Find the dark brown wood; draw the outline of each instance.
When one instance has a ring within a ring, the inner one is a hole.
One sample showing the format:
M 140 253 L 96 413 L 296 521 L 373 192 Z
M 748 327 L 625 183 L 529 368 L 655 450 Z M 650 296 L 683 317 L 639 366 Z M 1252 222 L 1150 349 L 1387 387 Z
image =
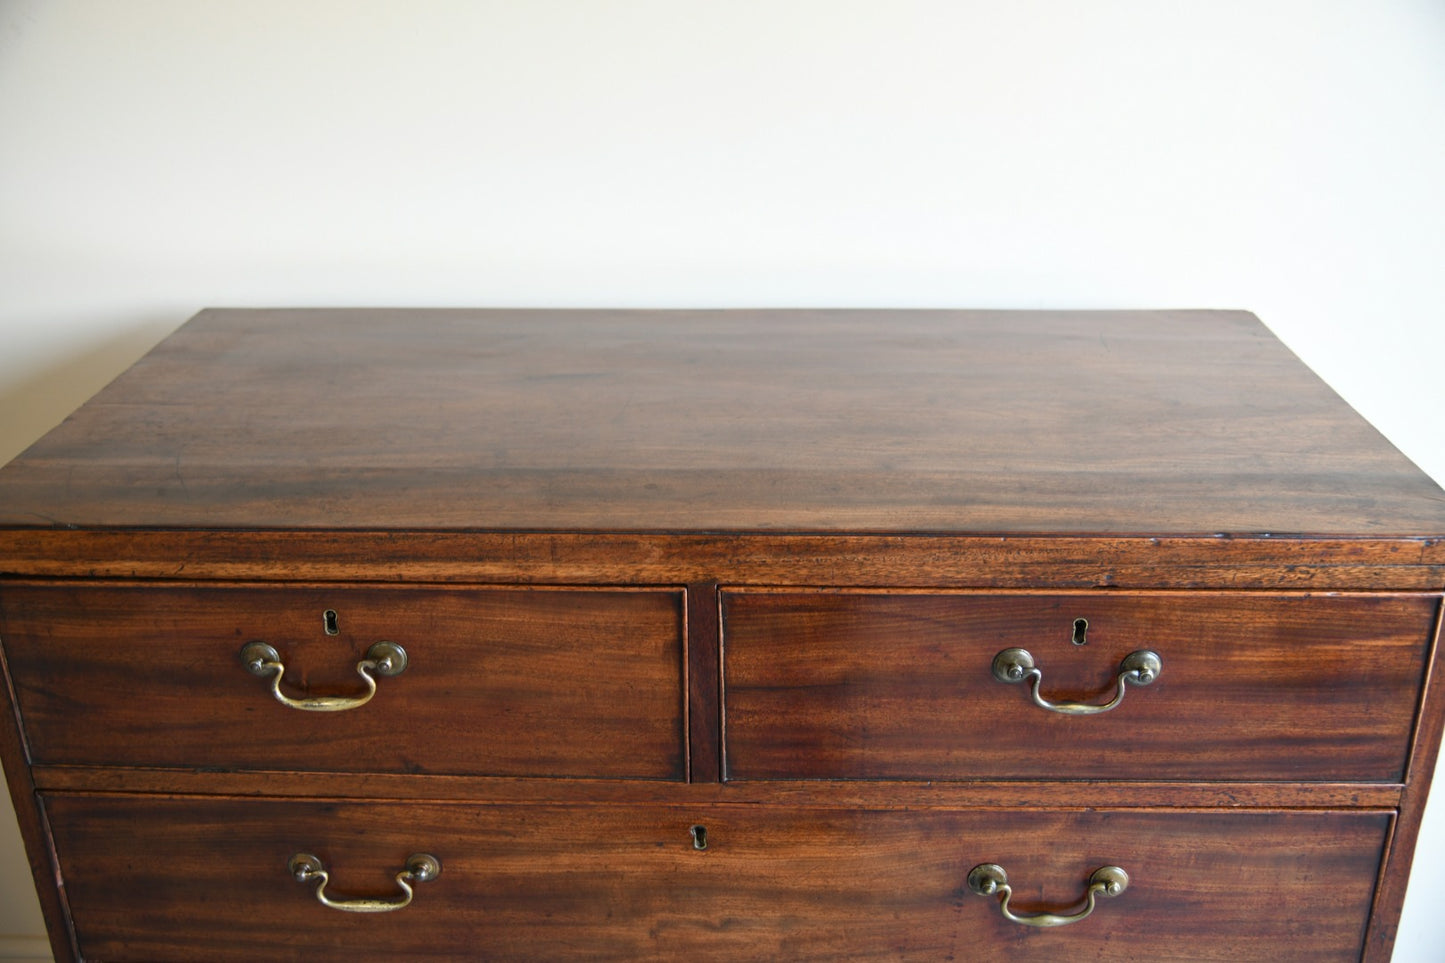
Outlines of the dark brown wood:
M 687 592 L 688 707 L 689 726 L 689 781 L 699 783 L 718 782 L 721 778 L 721 723 L 719 597 L 717 584 L 704 582 L 689 585 Z
M 1309 959 L 1388 959 L 1445 715 L 1432 646 L 1445 584 L 1445 496 L 1245 312 L 411 311 L 205 311 L 0 473 L 0 665 L 19 717 L 0 706 L 0 749 L 58 959 L 456 959 Z M 324 716 L 281 707 L 238 657 L 253 638 L 277 646 L 293 693 L 356 693 L 355 664 L 374 640 L 401 642 L 413 661 L 363 708 Z M 1159 650 L 1164 673 L 1103 717 L 1055 718 L 989 674 L 993 653 L 1014 644 L 1033 651 L 1053 699 L 1101 699 L 1127 651 Z M 1103 861 L 1128 866 L 1134 884 L 1083 923 L 1041 932 L 1010 924 L 963 883 L 975 861 L 1005 862 L 1022 908 L 1064 910 Z M 435 847 L 445 871 L 403 912 L 362 917 L 326 910 L 284 872 L 291 852 L 311 847 L 333 867 L 339 895 L 385 896 L 408 853 Z M 1088 644 L 1069 641 L 1074 619 L 1089 620 Z M 708 849 L 693 848 L 692 825 L 708 827 Z
M 1392 953 L 1426 802 L 1432 783 L 1445 725 L 1445 714 L 1440 711 L 1439 704 L 1445 701 L 1445 674 L 1439 670 L 1440 648 L 1445 642 L 1445 605 L 1442 605 L 1435 629 L 1431 667 L 1427 674 L 1418 725 L 1414 736 L 1410 764 L 1398 817 L 1393 826 L 1381 871 L 1380 884 L 1370 925 L 1364 960 L 1368 963 L 1388 963 Z
M 347 532 L 64 531 L 23 529 L 0 531 L 0 576 L 127 579 L 332 580 L 555 584 L 683 584 L 726 579 L 729 585 L 924 586 L 944 588 L 1188 588 L 1321 590 L 1438 591 L 1445 582 L 1445 538 L 1390 539 L 1181 537 L 937 536 L 726 534 Z
M 52 954 L 57 961 L 76 960 L 78 956 L 70 913 L 64 894 L 54 883 L 57 878 L 57 866 L 48 823 L 44 817 L 21 735 L 19 720 L 4 651 L 0 648 L 0 728 L 0 760 L 7 777 L 9 791 L 46 927 Z
M 821 808 L 908 809 L 969 808 L 996 809 L 1072 807 L 1085 797 L 1092 806 L 1241 809 L 1315 808 L 1322 809 L 1393 809 L 1401 803 L 1401 784 L 1072 780 L 1063 782 L 978 779 L 965 781 L 839 780 L 699 782 L 687 784 L 655 780 L 542 780 L 525 777 L 416 776 L 379 773 L 252 772 L 64 766 L 39 766 L 34 768 L 35 784 L 42 792 L 116 792 L 170 795 L 193 794 L 303 798 L 326 796 L 359 799 L 639 804 L 733 804 Z
M 774 959 L 828 961 L 978 959 L 983 946 L 998 959 L 1299 960 L 1357 960 L 1389 815 L 1384 812 L 945 811 L 885 812 L 715 806 L 500 806 L 62 796 L 47 800 L 86 955 L 104 960 L 389 960 L 398 959 L 581 960 Z M 1015 889 L 1015 911 L 1069 911 L 1078 901 L 1089 873 L 1103 864 L 1122 865 L 1131 886 L 1082 922 L 1052 930 L 1023 927 L 1001 919 L 995 899 L 971 895 L 963 884 L 972 865 L 1003 864 Z M 443 870 L 403 911 L 359 917 L 323 908 L 285 869 L 293 853 L 313 852 L 332 872 L 332 897 L 388 898 L 397 892 L 391 878 L 417 850 L 437 855 Z M 706 826 L 707 850 L 694 849 L 689 829 Z
M 275 769 L 685 779 L 681 591 L 307 586 L 270 587 L 62 585 L 5 585 L 3 637 L 33 762 L 234 769 Z M 372 643 L 385 640 L 401 644 L 411 657 L 404 674 L 379 680 L 376 698 L 360 708 L 337 712 L 305 712 L 279 704 L 265 680 L 248 674 L 238 654 L 253 639 L 274 645 L 287 669 L 281 690 L 291 696 L 360 694 L 366 689 L 354 669 Z M 322 615 L 328 609 L 338 613 L 338 636 L 325 635 Z
M 729 778 L 1072 779 L 1076 778 L 1401 781 L 1438 605 L 1436 596 L 1252 595 L 1243 593 L 1017 594 L 896 594 L 815 592 L 724 593 L 726 769 Z M 1160 678 L 1149 687 L 1130 686 L 1116 710 L 1086 717 L 1059 715 L 1032 704 L 1027 684 L 1002 684 L 990 673 L 994 654 L 1015 646 L 1029 651 L 1042 671 L 1041 694 L 1050 701 L 1109 702 L 1122 659 L 1135 650 L 1155 650 L 1164 663 Z M 1087 620 L 1084 645 L 1072 641 L 1075 620 Z
M 311 311 L 205 311 L 0 473 L 0 522 L 8 526 L 174 528 L 928 532 L 960 533 L 1445 535 L 1445 496 L 1246 312 L 688 311 Z

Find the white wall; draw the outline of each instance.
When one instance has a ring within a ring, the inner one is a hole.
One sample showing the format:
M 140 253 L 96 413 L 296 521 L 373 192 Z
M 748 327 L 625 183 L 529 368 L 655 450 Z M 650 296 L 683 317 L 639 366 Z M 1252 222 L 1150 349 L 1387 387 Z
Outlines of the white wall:
M 1445 9 L 1437 0 L 1214 0 L 1189 4 L 1138 0 L 890 0 L 410 2 L 275 0 L 0 0 L 0 461 L 11 457 L 202 305 L 412 305 L 1249 307 L 1434 478 L 1445 480 Z M 1445 959 L 1445 789 L 1428 819 L 1395 959 L 1407 963 Z M 0 811 L 0 955 L 22 956 L 41 930 L 9 814 Z

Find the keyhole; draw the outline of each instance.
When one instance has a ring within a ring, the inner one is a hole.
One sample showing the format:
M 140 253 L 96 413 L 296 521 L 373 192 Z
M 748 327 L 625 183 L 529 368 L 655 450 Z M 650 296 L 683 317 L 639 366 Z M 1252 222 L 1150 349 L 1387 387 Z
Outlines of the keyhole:
M 1073 625 L 1072 642 L 1076 645 L 1083 645 L 1087 643 L 1086 634 L 1088 624 L 1086 619 L 1079 618 L 1074 621 Z
M 707 831 L 705 826 L 699 825 L 693 825 L 690 828 L 694 849 L 701 851 L 707 849 Z
M 329 609 L 323 612 L 323 624 L 325 633 L 330 636 L 334 636 L 339 634 L 338 614 L 333 610 Z

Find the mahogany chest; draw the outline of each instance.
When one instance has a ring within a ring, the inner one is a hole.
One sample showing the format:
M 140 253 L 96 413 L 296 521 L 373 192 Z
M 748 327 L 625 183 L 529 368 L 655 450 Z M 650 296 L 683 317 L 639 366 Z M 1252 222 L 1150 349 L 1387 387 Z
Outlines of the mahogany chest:
M 1388 960 L 1441 731 L 1443 685 L 1432 668 L 1445 586 L 1445 494 L 1243 312 L 214 310 L 193 319 L 0 473 L 0 750 L 57 958 L 94 961 L 549 960 Z

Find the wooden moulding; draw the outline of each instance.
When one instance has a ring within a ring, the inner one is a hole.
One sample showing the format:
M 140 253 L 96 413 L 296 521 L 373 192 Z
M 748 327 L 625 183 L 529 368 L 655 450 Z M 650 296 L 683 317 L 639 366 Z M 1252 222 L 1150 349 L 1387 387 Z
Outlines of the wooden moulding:
M 261 771 L 209 771 L 47 766 L 34 769 L 35 784 L 44 792 L 146 793 L 307 798 L 377 798 L 420 801 L 552 802 L 606 804 L 644 803 L 786 805 L 803 807 L 889 809 L 970 808 L 1080 808 L 1085 798 L 1089 807 L 1216 809 L 1390 809 L 1399 805 L 1403 788 L 1400 784 L 1078 780 L 1062 782 L 976 780 L 944 782 L 894 781 L 736 781 L 728 783 L 594 780 L 584 782 L 505 777 L 428 776 L 424 781 L 410 775 Z
M 579 584 L 681 584 L 716 581 L 731 585 L 951 587 L 1152 588 L 1438 591 L 1445 587 L 1445 538 L 1254 536 L 872 535 L 754 533 L 731 535 L 648 533 L 87 530 L 13 529 L 0 531 L 0 576 L 175 579 L 420 581 Z

